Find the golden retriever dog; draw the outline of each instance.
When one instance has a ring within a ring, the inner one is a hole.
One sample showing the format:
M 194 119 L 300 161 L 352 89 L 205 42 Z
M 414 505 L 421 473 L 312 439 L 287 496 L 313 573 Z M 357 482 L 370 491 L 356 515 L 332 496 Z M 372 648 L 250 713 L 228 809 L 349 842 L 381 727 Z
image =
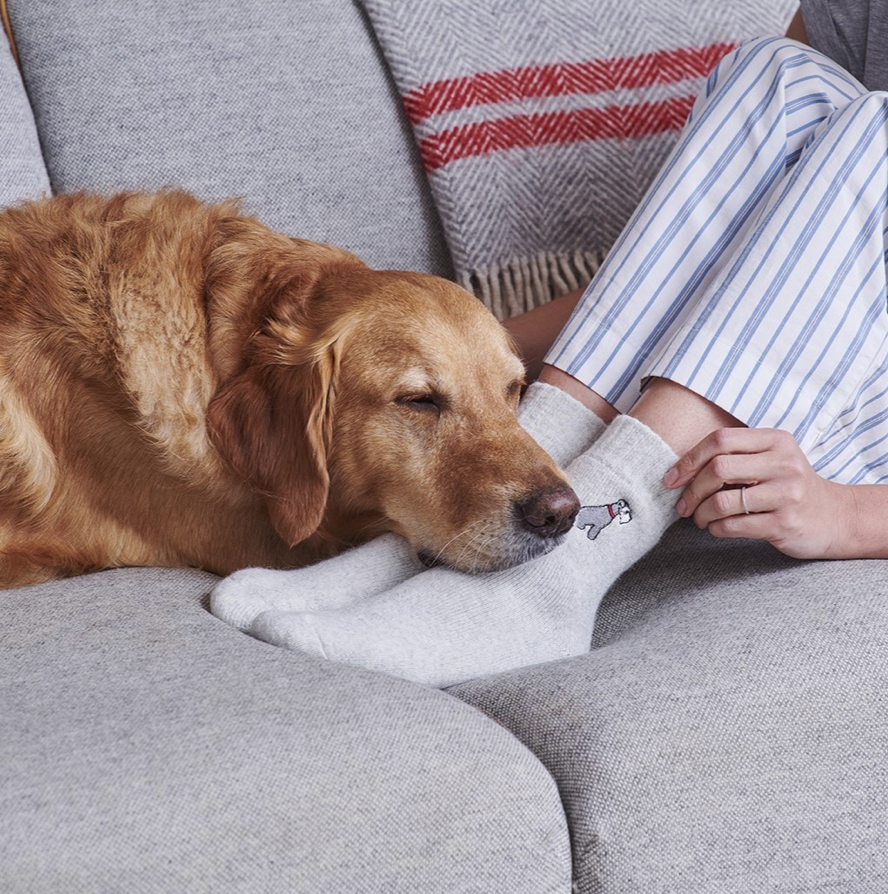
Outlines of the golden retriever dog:
M 400 533 L 429 564 L 439 561 L 469 572 L 503 568 L 551 550 L 571 525 L 579 505 L 563 474 L 515 420 L 524 371 L 506 332 L 477 300 L 451 282 L 427 275 L 373 270 L 342 249 L 283 236 L 239 213 L 235 203 L 204 204 L 183 191 L 156 194 L 64 195 L 7 209 L 0 218 L 0 585 L 13 586 L 117 566 L 196 566 L 222 575 L 246 566 L 299 567 L 391 530 Z

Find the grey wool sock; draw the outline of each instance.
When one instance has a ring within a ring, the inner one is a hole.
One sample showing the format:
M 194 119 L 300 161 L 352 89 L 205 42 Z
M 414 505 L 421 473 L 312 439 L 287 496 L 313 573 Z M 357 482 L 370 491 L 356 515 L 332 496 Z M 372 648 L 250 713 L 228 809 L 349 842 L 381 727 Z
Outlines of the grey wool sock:
M 259 568 L 244 569 L 225 578 L 211 593 L 211 611 L 223 620 L 246 631 L 258 615 L 266 610 L 311 611 L 338 609 L 395 587 L 424 569 L 403 537 L 387 534 L 333 558 L 302 569 L 285 571 Z M 519 422 L 559 465 L 567 464 L 592 443 L 605 427 L 604 422 L 585 406 L 559 389 L 542 383 L 533 383 L 527 390 L 518 409 Z
M 675 494 L 662 484 L 663 475 L 678 457 L 653 431 L 631 417 L 619 416 L 598 440 L 565 470 L 583 505 L 574 528 L 563 545 L 544 557 L 504 571 L 473 576 L 438 567 L 408 578 L 395 587 L 340 609 L 311 612 L 265 610 L 253 621 L 249 632 L 264 641 L 320 657 L 403 677 L 425 685 L 440 687 L 526 665 L 582 654 L 588 650 L 598 604 L 614 580 L 654 546 L 677 516 L 674 511 Z
M 398 585 L 424 568 L 414 553 L 406 539 L 396 534 L 385 534 L 367 543 L 349 550 L 334 558 L 298 570 L 282 570 L 263 568 L 247 568 L 225 577 L 211 592 L 210 609 L 218 617 L 242 630 L 248 630 L 256 617 L 266 610 L 315 611 L 342 608 L 366 596 L 382 592 Z
M 519 405 L 518 421 L 559 466 L 565 467 L 591 445 L 602 433 L 606 427 L 604 421 L 580 402 L 557 387 L 535 381 L 527 389 Z

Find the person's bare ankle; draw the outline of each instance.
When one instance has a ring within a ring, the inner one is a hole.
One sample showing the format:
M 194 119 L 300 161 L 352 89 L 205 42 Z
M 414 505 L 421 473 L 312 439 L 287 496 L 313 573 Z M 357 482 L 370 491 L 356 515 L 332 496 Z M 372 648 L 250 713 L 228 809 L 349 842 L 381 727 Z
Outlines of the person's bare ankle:
M 653 430 L 680 456 L 692 448 L 710 433 L 720 428 L 743 426 L 741 422 L 725 410 L 682 385 L 660 377 L 652 377 L 645 386 L 640 397 L 628 413 Z
M 610 423 L 619 414 L 617 410 L 601 396 L 578 380 L 554 366 L 545 364 L 537 381 L 557 387 L 587 407 L 606 423 Z

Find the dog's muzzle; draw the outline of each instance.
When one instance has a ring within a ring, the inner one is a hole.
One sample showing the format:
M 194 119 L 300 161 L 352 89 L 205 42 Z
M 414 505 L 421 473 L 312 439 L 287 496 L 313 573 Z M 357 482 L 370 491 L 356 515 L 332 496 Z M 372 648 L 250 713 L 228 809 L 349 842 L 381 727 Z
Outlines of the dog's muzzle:
M 422 564 L 427 568 L 432 568 L 445 565 L 446 563 L 437 555 L 430 552 L 421 550 L 417 553 L 417 557 Z
M 516 504 L 516 517 L 522 529 L 541 538 L 557 538 L 569 531 L 573 525 L 580 509 L 580 501 L 573 489 L 565 484 L 548 487 L 535 493 Z

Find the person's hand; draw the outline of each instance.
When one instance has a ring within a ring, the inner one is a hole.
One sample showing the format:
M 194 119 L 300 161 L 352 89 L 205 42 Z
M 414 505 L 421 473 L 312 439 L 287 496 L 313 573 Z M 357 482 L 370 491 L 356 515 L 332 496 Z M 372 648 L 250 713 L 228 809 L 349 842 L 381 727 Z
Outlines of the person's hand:
M 840 557 L 843 548 L 839 541 L 850 510 L 850 487 L 826 480 L 817 474 L 790 433 L 774 429 L 722 428 L 710 434 L 679 459 L 664 479 L 666 486 L 684 489 L 675 509 L 683 517 L 693 516 L 695 523 L 719 538 L 750 538 L 767 540 L 786 555 L 807 559 Z

